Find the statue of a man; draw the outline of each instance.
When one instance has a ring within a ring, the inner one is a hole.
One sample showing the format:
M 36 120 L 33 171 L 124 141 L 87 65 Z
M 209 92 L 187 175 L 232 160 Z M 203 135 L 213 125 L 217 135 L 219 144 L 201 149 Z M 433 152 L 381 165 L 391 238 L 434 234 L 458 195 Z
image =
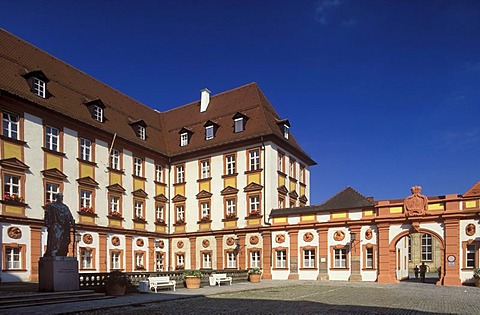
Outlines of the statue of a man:
M 48 233 L 47 244 L 47 248 L 44 257 L 67 256 L 69 243 L 70 243 L 70 231 L 72 227 L 75 228 L 75 222 L 69 208 L 63 202 L 63 194 L 59 192 L 56 196 L 56 201 L 47 206 L 45 212 L 44 224 L 47 228 Z

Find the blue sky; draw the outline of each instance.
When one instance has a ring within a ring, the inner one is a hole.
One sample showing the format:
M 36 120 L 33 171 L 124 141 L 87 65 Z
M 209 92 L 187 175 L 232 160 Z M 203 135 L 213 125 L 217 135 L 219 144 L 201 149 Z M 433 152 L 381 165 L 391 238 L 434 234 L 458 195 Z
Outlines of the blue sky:
M 23 39 L 141 102 L 162 111 L 197 100 L 201 89 L 207 87 L 215 94 L 256 81 L 282 118 L 288 118 L 292 125 L 291 130 L 299 142 L 318 164 L 311 169 L 311 204 L 319 204 L 347 186 L 351 186 L 364 195 L 377 199 L 406 198 L 412 185 L 422 185 L 424 194 L 431 196 L 465 192 L 480 179 L 480 1 L 351 1 L 347 0 L 299 1 L 25 1 L 5 1 L 0 11 L 0 27 Z

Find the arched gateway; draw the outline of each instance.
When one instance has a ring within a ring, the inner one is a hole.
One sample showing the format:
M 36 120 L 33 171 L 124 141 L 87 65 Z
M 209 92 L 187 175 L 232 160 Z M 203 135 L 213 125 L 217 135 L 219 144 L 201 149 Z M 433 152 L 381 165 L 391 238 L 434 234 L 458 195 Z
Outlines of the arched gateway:
M 480 205 L 480 182 L 463 194 L 454 194 L 427 197 L 421 194 L 421 187 L 415 185 L 411 190 L 412 194 L 404 199 L 385 200 L 375 201 L 371 198 L 364 197 L 349 186 L 322 204 L 317 206 L 273 210 L 271 214 L 272 219 L 271 232 L 271 259 L 264 260 L 264 275 L 269 278 L 280 279 L 375 281 L 382 283 L 396 283 L 406 278 L 413 272 L 414 262 L 424 262 L 429 268 L 431 273 L 438 275 L 437 285 L 460 285 L 473 282 L 473 269 L 479 267 L 480 227 L 479 221 Z M 429 242 L 433 244 L 436 251 L 433 258 L 422 252 L 421 260 L 414 260 L 408 254 L 408 243 L 406 239 L 410 237 L 416 238 L 417 246 L 431 246 Z M 271 265 L 265 263 L 271 260 Z

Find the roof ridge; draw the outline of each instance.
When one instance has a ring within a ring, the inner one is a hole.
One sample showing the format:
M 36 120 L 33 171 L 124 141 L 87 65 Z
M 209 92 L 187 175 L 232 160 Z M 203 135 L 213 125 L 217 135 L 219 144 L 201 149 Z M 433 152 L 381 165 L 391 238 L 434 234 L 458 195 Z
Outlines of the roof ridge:
M 322 206 L 324 205 L 345 191 L 349 188 L 350 188 L 352 187 L 348 186 L 346 187 L 334 195 L 329 198 L 325 201 L 318 206 Z

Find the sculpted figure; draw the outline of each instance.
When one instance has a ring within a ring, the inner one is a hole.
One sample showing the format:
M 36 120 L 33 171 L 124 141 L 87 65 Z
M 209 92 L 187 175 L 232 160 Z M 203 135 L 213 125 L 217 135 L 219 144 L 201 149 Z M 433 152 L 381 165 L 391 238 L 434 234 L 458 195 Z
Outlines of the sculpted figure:
M 44 257 L 67 256 L 68 250 L 68 246 L 70 242 L 70 229 L 75 227 L 75 223 L 72 215 L 68 207 L 63 202 L 63 194 L 59 193 L 56 196 L 56 201 L 47 206 L 45 212 L 44 224 L 47 228 L 48 233 L 47 242 L 47 248 Z
M 423 215 L 428 208 L 428 198 L 420 193 L 422 189 L 421 186 L 415 186 L 411 188 L 412 195 L 406 198 L 404 201 L 405 214 L 408 216 Z

